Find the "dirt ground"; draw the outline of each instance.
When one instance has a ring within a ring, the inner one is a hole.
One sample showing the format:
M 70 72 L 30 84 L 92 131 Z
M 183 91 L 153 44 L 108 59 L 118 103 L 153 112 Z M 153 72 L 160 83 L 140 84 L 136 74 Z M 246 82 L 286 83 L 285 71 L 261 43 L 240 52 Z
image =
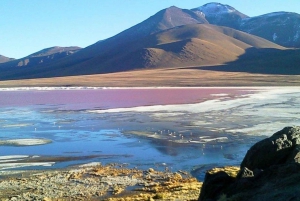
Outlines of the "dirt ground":
M 300 86 L 300 75 L 277 75 L 255 74 L 240 72 L 224 72 L 218 71 L 202 70 L 196 67 L 180 69 L 182 68 L 155 69 L 131 71 L 127 72 L 79 76 L 35 79 L 6 81 L 0 81 L 0 87 L 19 87 L 40 86 L 38 87 L 47 86 L 86 86 L 109 87 L 156 87 L 160 86 L 179 87 L 198 87 L 221 86 Z
M 197 200 L 199 195 L 202 184 L 192 177 L 186 172 L 182 171 L 174 172 L 164 171 L 166 172 L 160 172 L 150 168 L 146 171 L 135 169 L 131 169 L 115 164 L 103 166 L 101 165 L 79 167 L 63 170 L 34 171 L 20 172 L 16 174 L 0 176 L 0 201 L 17 200 L 38 200 L 51 201 L 78 200 L 88 200 L 92 201 L 97 200 L 120 201 L 131 200 Z

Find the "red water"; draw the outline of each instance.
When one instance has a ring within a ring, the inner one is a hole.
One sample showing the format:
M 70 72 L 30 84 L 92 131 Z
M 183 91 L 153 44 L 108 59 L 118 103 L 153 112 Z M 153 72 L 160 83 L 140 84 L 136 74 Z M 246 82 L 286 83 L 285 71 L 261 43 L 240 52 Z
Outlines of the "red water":
M 26 106 L 41 105 L 58 105 L 66 109 L 87 109 L 98 108 L 102 109 L 117 108 L 153 105 L 184 104 L 189 103 L 198 103 L 209 99 L 220 98 L 217 96 L 213 96 L 213 94 L 228 94 L 228 97 L 233 97 L 245 94 L 253 93 L 253 90 L 240 88 L 172 88 L 142 89 L 103 89 L 57 90 L 40 90 L 18 91 L 0 91 L 0 107 Z

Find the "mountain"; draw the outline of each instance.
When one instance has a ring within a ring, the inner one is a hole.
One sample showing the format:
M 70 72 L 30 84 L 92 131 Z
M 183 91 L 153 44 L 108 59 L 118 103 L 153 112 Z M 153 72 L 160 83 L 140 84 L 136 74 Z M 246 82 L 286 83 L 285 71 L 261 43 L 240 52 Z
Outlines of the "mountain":
M 209 3 L 199 7 L 191 10 L 197 14 L 202 13 L 205 15 L 205 19 L 211 24 L 222 26 L 226 26 L 261 37 L 286 47 L 300 47 L 300 15 L 296 13 L 286 12 L 276 12 L 263 15 L 255 17 L 250 17 L 238 11 L 234 8 L 228 5 L 217 3 Z
M 1 73 L 0 80 L 67 76 L 74 75 L 82 75 L 117 72 L 148 68 L 183 67 L 210 65 L 229 64 L 235 63 L 238 61 L 246 60 L 250 69 L 254 67 L 258 57 L 263 58 L 266 53 L 268 59 L 273 60 L 271 52 L 273 48 L 277 50 L 276 54 L 280 58 L 285 58 L 286 52 L 284 47 L 257 36 L 237 30 L 246 29 L 250 32 L 261 33 L 255 29 L 249 29 L 252 27 L 257 27 L 264 28 L 262 19 L 269 19 L 269 17 L 275 16 L 274 22 L 279 23 L 277 19 L 278 15 L 271 14 L 261 17 L 250 18 L 230 6 L 217 3 L 210 3 L 192 10 L 182 9 L 173 6 L 169 8 L 162 10 L 140 23 L 108 39 L 99 41 L 79 51 L 78 47 L 63 48 L 59 47 L 48 48 L 21 59 L 0 64 Z M 280 37 L 272 37 L 278 43 Z M 26 68 L 15 68 L 18 66 L 26 66 Z M 236 71 L 236 68 L 232 70 L 230 65 L 229 71 Z M 279 70 L 285 66 L 278 66 Z M 265 33 L 273 29 L 269 28 Z M 270 67 L 266 64 L 264 68 Z M 276 26 L 271 23 L 271 26 Z
M 130 70 L 140 68 L 174 67 L 193 66 L 219 64 L 235 60 L 249 48 L 273 48 L 282 49 L 284 48 L 261 38 L 254 36 L 229 28 L 205 24 L 192 24 L 170 29 L 147 37 L 125 46 L 117 48 L 119 50 L 123 48 L 125 51 L 118 52 L 113 51 L 103 57 L 102 56 L 96 57 L 88 62 L 85 66 L 93 66 L 103 72 L 110 72 Z M 112 58 L 110 59 L 103 59 L 105 58 Z
M 238 11 L 234 8 L 228 5 L 226 5 L 219 3 L 209 3 L 194 9 L 192 9 L 193 12 L 204 15 L 206 20 L 211 24 L 215 24 L 215 25 L 231 27 L 231 28 L 238 29 L 243 19 L 249 18 L 248 16 Z
M 10 69 L 11 68 L 22 67 L 26 67 L 39 66 L 43 64 L 46 64 L 65 57 L 70 55 L 76 52 L 82 48 L 78 47 L 60 47 L 57 46 L 53 47 L 47 48 L 20 59 L 18 59 L 12 60 L 1 65 L 0 64 L 0 68 Z
M 207 20 L 205 19 L 203 15 L 198 14 L 186 9 L 181 9 L 174 6 L 162 10 L 140 23 L 108 39 L 99 41 L 89 46 L 74 54 L 59 60 L 52 61 L 51 63 L 46 64 L 45 62 L 39 66 L 44 66 L 45 71 L 51 71 L 54 69 L 59 69 L 61 75 L 54 73 L 57 76 L 61 76 L 68 75 L 70 70 L 67 69 L 73 66 L 82 66 L 84 62 L 87 62 L 95 57 L 105 57 L 104 59 L 110 58 L 105 56 L 108 52 L 115 51 L 121 51 L 116 48 L 119 48 L 134 41 L 138 40 L 155 33 L 182 25 L 200 23 L 208 24 Z M 2 73 L 1 79 L 13 79 L 20 76 L 25 77 L 33 77 L 37 75 L 37 74 L 41 74 L 40 69 L 35 67 L 29 70 L 27 69 L 22 72 L 19 69 L 17 72 L 13 70 L 7 73 L 7 77 Z M 85 71 L 94 72 L 102 72 L 96 69 L 92 70 L 85 68 L 89 68 L 89 66 L 79 70 L 80 72 Z M 110 54 L 111 58 L 115 56 Z M 20 60 L 26 63 L 26 60 Z M 0 68 L 4 67 L 0 64 Z M 73 75 L 76 72 L 72 72 Z
M 70 57 L 63 60 L 55 64 L 55 66 L 59 65 L 64 67 L 69 66 L 89 60 L 96 56 L 101 55 L 106 52 L 113 50 L 117 47 L 124 44 L 128 44 L 132 42 L 155 33 L 182 25 L 191 24 L 201 23 L 208 24 L 207 20 L 205 19 L 203 15 L 198 14 L 186 9 L 181 9 L 173 6 L 166 9 L 164 9 L 140 23 L 112 37 L 105 40 L 102 40 L 83 49 L 79 52 Z
M 13 58 L 9 58 L 2 55 L 0 55 L 0 63 L 3 63 L 14 60 Z
M 180 26 L 157 33 L 126 44 L 121 44 L 112 49 L 102 52 L 90 59 L 74 65 L 62 68 L 58 67 L 48 66 L 44 68 L 29 68 L 19 71 L 15 74 L 11 72 L 1 74 L 0 78 L 9 77 L 11 76 L 18 79 L 25 78 L 48 77 L 90 74 L 107 73 L 147 68 L 180 67 L 220 64 L 237 60 L 243 54 L 250 48 L 266 48 L 285 49 L 276 44 L 255 36 L 229 28 L 206 24 L 189 24 L 191 25 Z M 77 53 L 72 55 L 76 56 Z

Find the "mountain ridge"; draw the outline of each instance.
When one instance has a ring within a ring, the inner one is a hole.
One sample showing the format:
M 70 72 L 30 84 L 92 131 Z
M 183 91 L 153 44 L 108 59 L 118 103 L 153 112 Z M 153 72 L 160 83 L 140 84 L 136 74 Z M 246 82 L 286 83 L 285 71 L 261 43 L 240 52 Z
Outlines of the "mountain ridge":
M 21 67 L 25 67 L 36 66 L 41 64 L 48 63 L 61 58 L 65 57 L 74 53 L 80 50 L 82 48 L 75 46 L 67 47 L 63 47 L 55 46 L 54 47 L 46 48 L 37 52 L 31 54 L 22 58 L 18 59 L 14 59 L 6 62 L 1 65 L 0 64 L 0 69 L 7 69 Z
M 255 52 L 264 53 L 264 51 L 257 51 L 262 48 L 284 50 L 285 48 L 275 43 L 274 33 L 271 41 L 267 40 L 251 32 L 259 32 L 260 28 L 249 30 L 255 22 L 264 20 L 271 18 L 276 21 L 277 17 L 286 16 L 285 12 L 276 13 L 251 18 L 228 5 L 224 5 L 219 3 L 210 3 L 191 10 L 178 8 L 174 6 L 164 9 L 151 16 L 145 20 L 107 39 L 99 41 L 85 48 L 75 50 L 65 49 L 56 46 L 39 51 L 19 60 L 7 62 L 0 65 L 1 72 L 0 80 L 11 79 L 40 78 L 52 76 L 58 77 L 63 76 L 83 75 L 124 71 L 152 68 L 179 67 L 211 65 L 231 63 L 245 58 L 242 55 L 247 53 L 247 58 L 249 57 L 247 49 L 251 49 Z M 41 60 L 40 57 L 47 58 L 51 55 L 58 55 L 64 53 L 61 57 L 53 58 L 49 60 Z M 270 28 L 265 32 L 274 31 Z M 12 68 L 22 66 L 27 68 Z M 243 31 L 241 27 L 243 24 L 243 29 L 249 31 Z M 281 34 L 278 34 L 279 41 Z M 33 59 L 38 60 L 33 63 Z
M 197 8 L 190 9 L 195 12 L 200 12 L 204 13 L 208 22 L 215 25 L 222 26 L 226 26 L 261 37 L 286 47 L 300 47 L 300 14 L 291 12 L 280 11 L 269 13 L 263 14 L 258 16 L 250 17 L 244 14 L 232 7 L 224 4 L 218 3 L 209 3 L 204 5 Z

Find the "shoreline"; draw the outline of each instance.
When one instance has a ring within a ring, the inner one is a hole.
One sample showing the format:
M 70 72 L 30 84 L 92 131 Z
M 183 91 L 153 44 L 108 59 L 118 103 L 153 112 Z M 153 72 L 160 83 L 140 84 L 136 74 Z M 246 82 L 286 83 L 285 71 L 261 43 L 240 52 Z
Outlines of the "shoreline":
M 13 172 L 9 175 L 3 175 L 0 184 L 0 200 L 22 200 L 27 199 L 50 200 L 66 200 L 70 199 L 75 200 L 108 200 L 112 201 L 131 200 L 168 200 L 172 199 L 187 200 L 197 200 L 203 182 L 199 182 L 188 173 L 183 171 L 171 172 L 167 171 L 161 172 L 151 168 L 145 171 L 134 168 L 130 169 L 119 164 L 111 164 L 102 166 L 100 163 L 93 163 L 71 167 L 58 170 L 33 170 L 29 171 Z
M 163 68 L 147 69 L 114 73 L 73 76 L 46 78 L 37 78 L 18 80 L 14 80 L 0 81 L 0 88 L 3 87 L 39 86 L 37 87 L 44 86 L 48 87 L 51 86 L 81 86 L 88 87 L 92 86 L 101 87 L 147 87 L 151 86 L 156 87 L 166 86 L 185 87 L 237 86 L 250 86 L 248 87 L 257 86 L 300 86 L 300 75 L 265 74 L 259 74 L 243 72 L 235 72 L 217 71 L 208 69 L 204 70 L 197 67 L 184 68 L 176 67 L 174 68 Z
M 202 86 L 204 87 L 199 86 L 195 86 L 177 87 L 168 86 L 150 87 L 95 87 L 75 86 L 64 86 L 46 87 L 48 86 L 42 87 L 29 86 L 27 87 L 4 87 L 0 86 L 0 92 L 3 91 L 27 91 L 32 90 L 32 91 L 36 90 L 37 91 L 41 90 L 41 91 L 62 90 L 125 90 L 146 89 L 196 89 L 264 89 L 285 88 L 300 88 L 300 86 Z

